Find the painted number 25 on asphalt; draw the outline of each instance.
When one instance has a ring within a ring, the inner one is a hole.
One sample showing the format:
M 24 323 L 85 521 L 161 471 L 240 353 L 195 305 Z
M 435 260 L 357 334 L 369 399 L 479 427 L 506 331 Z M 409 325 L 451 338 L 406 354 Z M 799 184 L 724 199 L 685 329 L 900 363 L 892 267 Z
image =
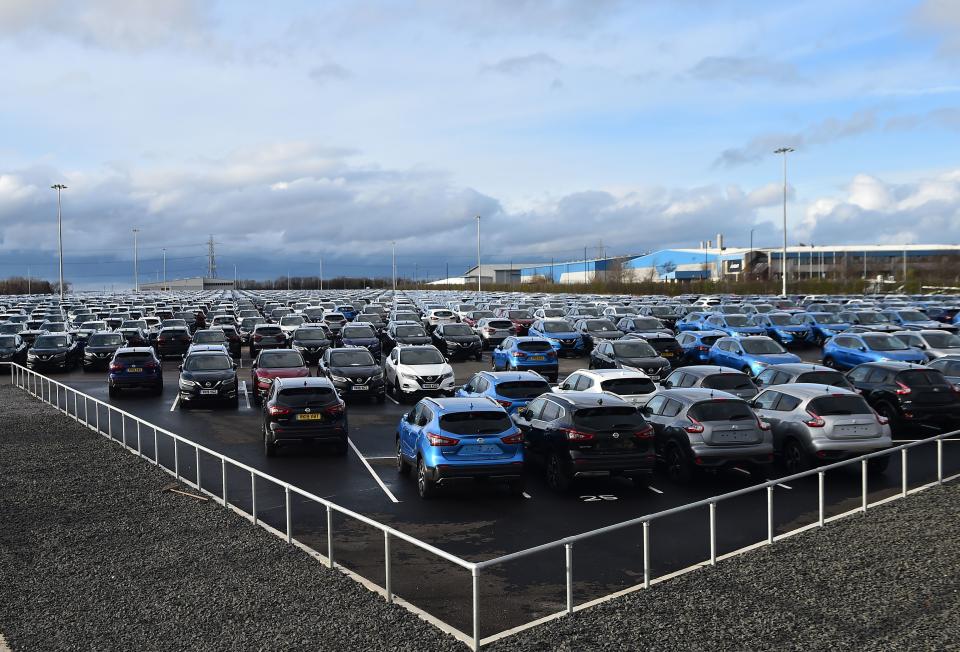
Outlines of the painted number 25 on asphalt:
M 614 501 L 618 500 L 618 497 L 614 495 L 585 495 L 578 497 L 584 502 L 595 502 L 610 501 Z

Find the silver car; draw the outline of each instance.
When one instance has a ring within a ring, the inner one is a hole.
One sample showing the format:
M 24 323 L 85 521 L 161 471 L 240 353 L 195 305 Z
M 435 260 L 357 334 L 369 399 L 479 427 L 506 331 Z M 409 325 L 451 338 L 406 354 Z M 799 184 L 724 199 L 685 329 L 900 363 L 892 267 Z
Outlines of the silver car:
M 495 317 L 493 318 L 484 318 L 478 321 L 474 330 L 480 337 L 484 348 L 492 348 L 499 345 L 507 338 L 516 335 L 516 329 L 512 321 L 508 319 Z
M 661 386 L 666 389 L 699 387 L 727 392 L 743 399 L 750 399 L 757 395 L 758 389 L 752 379 L 746 374 L 733 368 L 716 365 L 691 365 L 674 370 L 665 380 L 661 382 Z
M 893 335 L 908 346 L 921 349 L 930 361 L 945 356 L 960 355 L 960 336 L 944 330 L 931 330 L 916 330 L 895 332 Z
M 819 384 L 797 383 L 774 386 L 762 392 L 750 403 L 760 418 L 770 424 L 773 430 L 775 453 L 781 459 L 786 470 L 790 474 L 802 472 L 818 463 L 829 463 L 892 447 L 891 431 L 886 419 L 877 415 L 858 393 L 838 387 L 829 387 Z M 868 467 L 871 472 L 884 472 L 890 460 L 885 456 L 869 459 Z

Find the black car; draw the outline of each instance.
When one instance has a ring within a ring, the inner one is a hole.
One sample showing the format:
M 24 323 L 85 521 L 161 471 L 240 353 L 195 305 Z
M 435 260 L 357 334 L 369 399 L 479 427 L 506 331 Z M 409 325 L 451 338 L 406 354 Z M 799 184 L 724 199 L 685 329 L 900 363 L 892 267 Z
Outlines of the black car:
M 106 369 L 118 349 L 126 346 L 126 340 L 120 333 L 105 331 L 98 331 L 88 336 L 83 353 L 82 368 L 85 372 L 97 369 Z
M 670 363 L 658 353 L 649 343 L 642 339 L 632 339 L 615 341 L 600 341 L 591 352 L 589 365 L 590 369 L 620 368 L 636 370 L 647 374 L 652 380 L 656 381 L 668 374 L 671 369 Z
M 252 358 L 256 356 L 261 350 L 279 348 L 285 348 L 287 344 L 287 339 L 280 326 L 273 324 L 258 324 L 252 332 L 249 341 L 249 351 Z
M 904 362 L 889 362 L 864 363 L 847 372 L 847 378 L 861 394 L 875 411 L 888 419 L 893 434 L 919 433 L 915 426 L 930 426 L 939 430 L 948 431 L 960 425 L 960 395 L 940 370 Z
M 320 360 L 318 367 L 318 375 L 328 377 L 340 395 L 346 397 L 366 397 L 375 398 L 378 403 L 384 403 L 386 394 L 383 370 L 367 349 L 356 347 L 347 348 L 331 348 L 326 351 Z
M 0 362 L 10 362 L 23 365 L 26 361 L 28 346 L 24 340 L 17 334 L 0 335 Z
M 348 448 L 348 437 L 349 431 L 346 405 L 329 379 L 312 377 L 308 378 L 278 378 L 273 382 L 263 406 L 263 417 L 262 428 L 265 456 L 274 457 L 280 445 L 298 442 L 332 443 L 338 455 L 346 455 Z
M 449 359 L 474 357 L 477 361 L 481 361 L 483 347 L 481 339 L 468 325 L 461 323 L 451 323 L 437 325 L 431 335 L 434 346 Z
M 234 358 L 240 358 L 242 355 L 242 339 L 235 325 L 217 325 L 216 328 L 222 330 L 227 340 L 228 348 L 230 355 Z
M 250 342 L 250 338 L 255 327 L 260 324 L 266 324 L 267 320 L 262 317 L 246 317 L 241 319 L 238 328 L 243 345 L 249 346 Z
M 678 365 L 683 355 L 683 349 L 679 343 L 675 336 L 664 333 L 657 333 L 644 332 L 640 333 L 628 333 L 622 340 L 639 339 L 645 340 L 659 355 L 667 360 L 673 366 Z
M 183 326 L 165 327 L 159 331 L 155 346 L 156 353 L 161 360 L 165 357 L 170 356 L 182 357 L 188 349 L 192 341 L 191 335 L 187 327 Z
M 396 322 L 392 322 L 383 334 L 382 341 L 382 346 L 384 353 L 388 353 L 399 344 L 408 345 L 417 345 L 430 344 L 432 340 L 420 323 Z
M 596 343 L 603 340 L 619 339 L 625 334 L 621 331 L 609 319 L 599 318 L 579 319 L 574 326 L 575 331 L 580 335 L 584 345 L 585 350 L 592 350 Z
M 69 334 L 62 333 L 60 334 L 44 334 L 37 337 L 27 353 L 26 366 L 31 369 L 52 369 L 67 370 L 76 366 L 80 359 L 81 351 L 78 341 Z
M 577 478 L 621 476 L 630 477 L 639 486 L 646 486 L 655 464 L 654 431 L 635 406 L 615 395 L 584 392 L 569 392 L 562 394 L 547 394 L 534 399 L 528 406 L 517 411 L 512 418 L 524 434 L 526 459 L 544 466 L 548 486 L 557 491 L 566 491 Z
M 290 340 L 291 348 L 300 352 L 307 364 L 317 364 L 327 349 L 333 345 L 326 329 L 315 325 L 304 325 L 293 332 Z
M 343 327 L 337 335 L 338 346 L 343 347 L 362 347 L 368 349 L 375 359 L 380 360 L 381 356 L 381 345 L 379 337 L 375 329 L 371 326 L 367 324 L 358 324 L 350 323 Z
M 224 353 L 221 345 L 205 345 L 195 344 L 180 366 L 179 391 L 180 405 L 184 407 L 209 401 L 227 402 L 236 408 L 239 398 L 236 364 L 229 355 Z

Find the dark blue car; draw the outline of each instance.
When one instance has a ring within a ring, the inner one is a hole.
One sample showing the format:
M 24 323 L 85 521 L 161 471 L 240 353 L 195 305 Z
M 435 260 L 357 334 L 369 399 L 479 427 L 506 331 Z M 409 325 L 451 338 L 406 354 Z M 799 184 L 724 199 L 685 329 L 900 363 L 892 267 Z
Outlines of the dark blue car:
M 528 329 L 528 336 L 542 337 L 549 341 L 554 350 L 558 355 L 579 356 L 586 353 L 583 339 L 570 322 L 565 319 L 558 319 L 553 318 L 537 320 Z
M 682 349 L 682 353 L 679 364 L 692 365 L 699 365 L 708 363 L 710 358 L 710 349 L 715 342 L 722 337 L 728 336 L 725 332 L 717 330 L 705 330 L 703 331 L 688 331 L 678 334 L 677 340 Z
M 743 314 L 712 314 L 703 321 L 704 329 L 715 330 L 720 330 L 731 336 L 741 336 L 764 335 L 766 331 L 763 327 L 753 325 L 749 317 Z
M 558 377 L 559 367 L 557 354 L 552 345 L 546 338 L 532 336 L 524 337 L 513 336 L 505 339 L 492 353 L 492 365 L 494 371 L 519 371 L 524 370 L 535 371 L 555 383 Z
M 108 377 L 108 389 L 110 397 L 117 397 L 122 390 L 135 389 L 146 389 L 157 395 L 162 394 L 163 388 L 162 364 L 151 347 L 125 347 L 117 350 L 110 363 Z
M 374 357 L 377 361 L 381 359 L 381 342 L 375 329 L 370 325 L 366 323 L 353 324 L 345 325 L 340 331 L 339 336 L 340 346 L 345 347 L 362 347 L 367 349 Z
M 842 320 L 838 314 L 827 312 L 814 312 L 810 313 L 803 313 L 793 316 L 807 326 L 807 342 L 821 346 L 828 340 L 835 335 L 850 329 L 850 324 Z
M 753 314 L 749 321 L 754 325 L 761 327 L 765 330 L 765 335 L 786 346 L 804 343 L 808 340 L 809 327 L 794 315 L 783 312 L 773 312 L 765 314 Z

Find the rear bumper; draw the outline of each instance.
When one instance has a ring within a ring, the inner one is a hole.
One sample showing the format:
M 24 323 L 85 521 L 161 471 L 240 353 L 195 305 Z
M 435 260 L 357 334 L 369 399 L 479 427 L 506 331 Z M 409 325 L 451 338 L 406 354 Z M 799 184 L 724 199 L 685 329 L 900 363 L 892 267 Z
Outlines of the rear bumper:
M 108 381 L 111 386 L 118 388 L 153 388 L 163 384 L 162 377 L 157 376 L 153 377 L 133 378 L 128 378 L 111 376 Z
M 452 464 L 439 464 L 435 467 L 427 467 L 427 474 L 431 480 L 441 484 L 480 478 L 502 481 L 516 480 L 522 477 L 523 467 L 523 462 L 511 460 L 501 463 L 474 463 Z
M 719 446 L 695 445 L 691 447 L 696 465 L 705 468 L 718 468 L 742 462 L 749 462 L 755 464 L 768 464 L 772 462 L 774 450 L 772 442 L 756 445 L 723 447 Z
M 311 426 L 307 427 L 301 426 L 282 426 L 276 423 L 270 423 L 269 428 L 273 436 L 274 441 L 278 443 L 293 442 L 339 443 L 346 444 L 348 437 L 348 427 L 344 424 L 335 424 L 320 426 Z
M 614 475 L 632 477 L 653 474 L 656 457 L 651 447 L 650 453 L 625 455 L 594 455 L 588 456 L 573 454 L 568 467 L 573 477 L 608 477 Z

